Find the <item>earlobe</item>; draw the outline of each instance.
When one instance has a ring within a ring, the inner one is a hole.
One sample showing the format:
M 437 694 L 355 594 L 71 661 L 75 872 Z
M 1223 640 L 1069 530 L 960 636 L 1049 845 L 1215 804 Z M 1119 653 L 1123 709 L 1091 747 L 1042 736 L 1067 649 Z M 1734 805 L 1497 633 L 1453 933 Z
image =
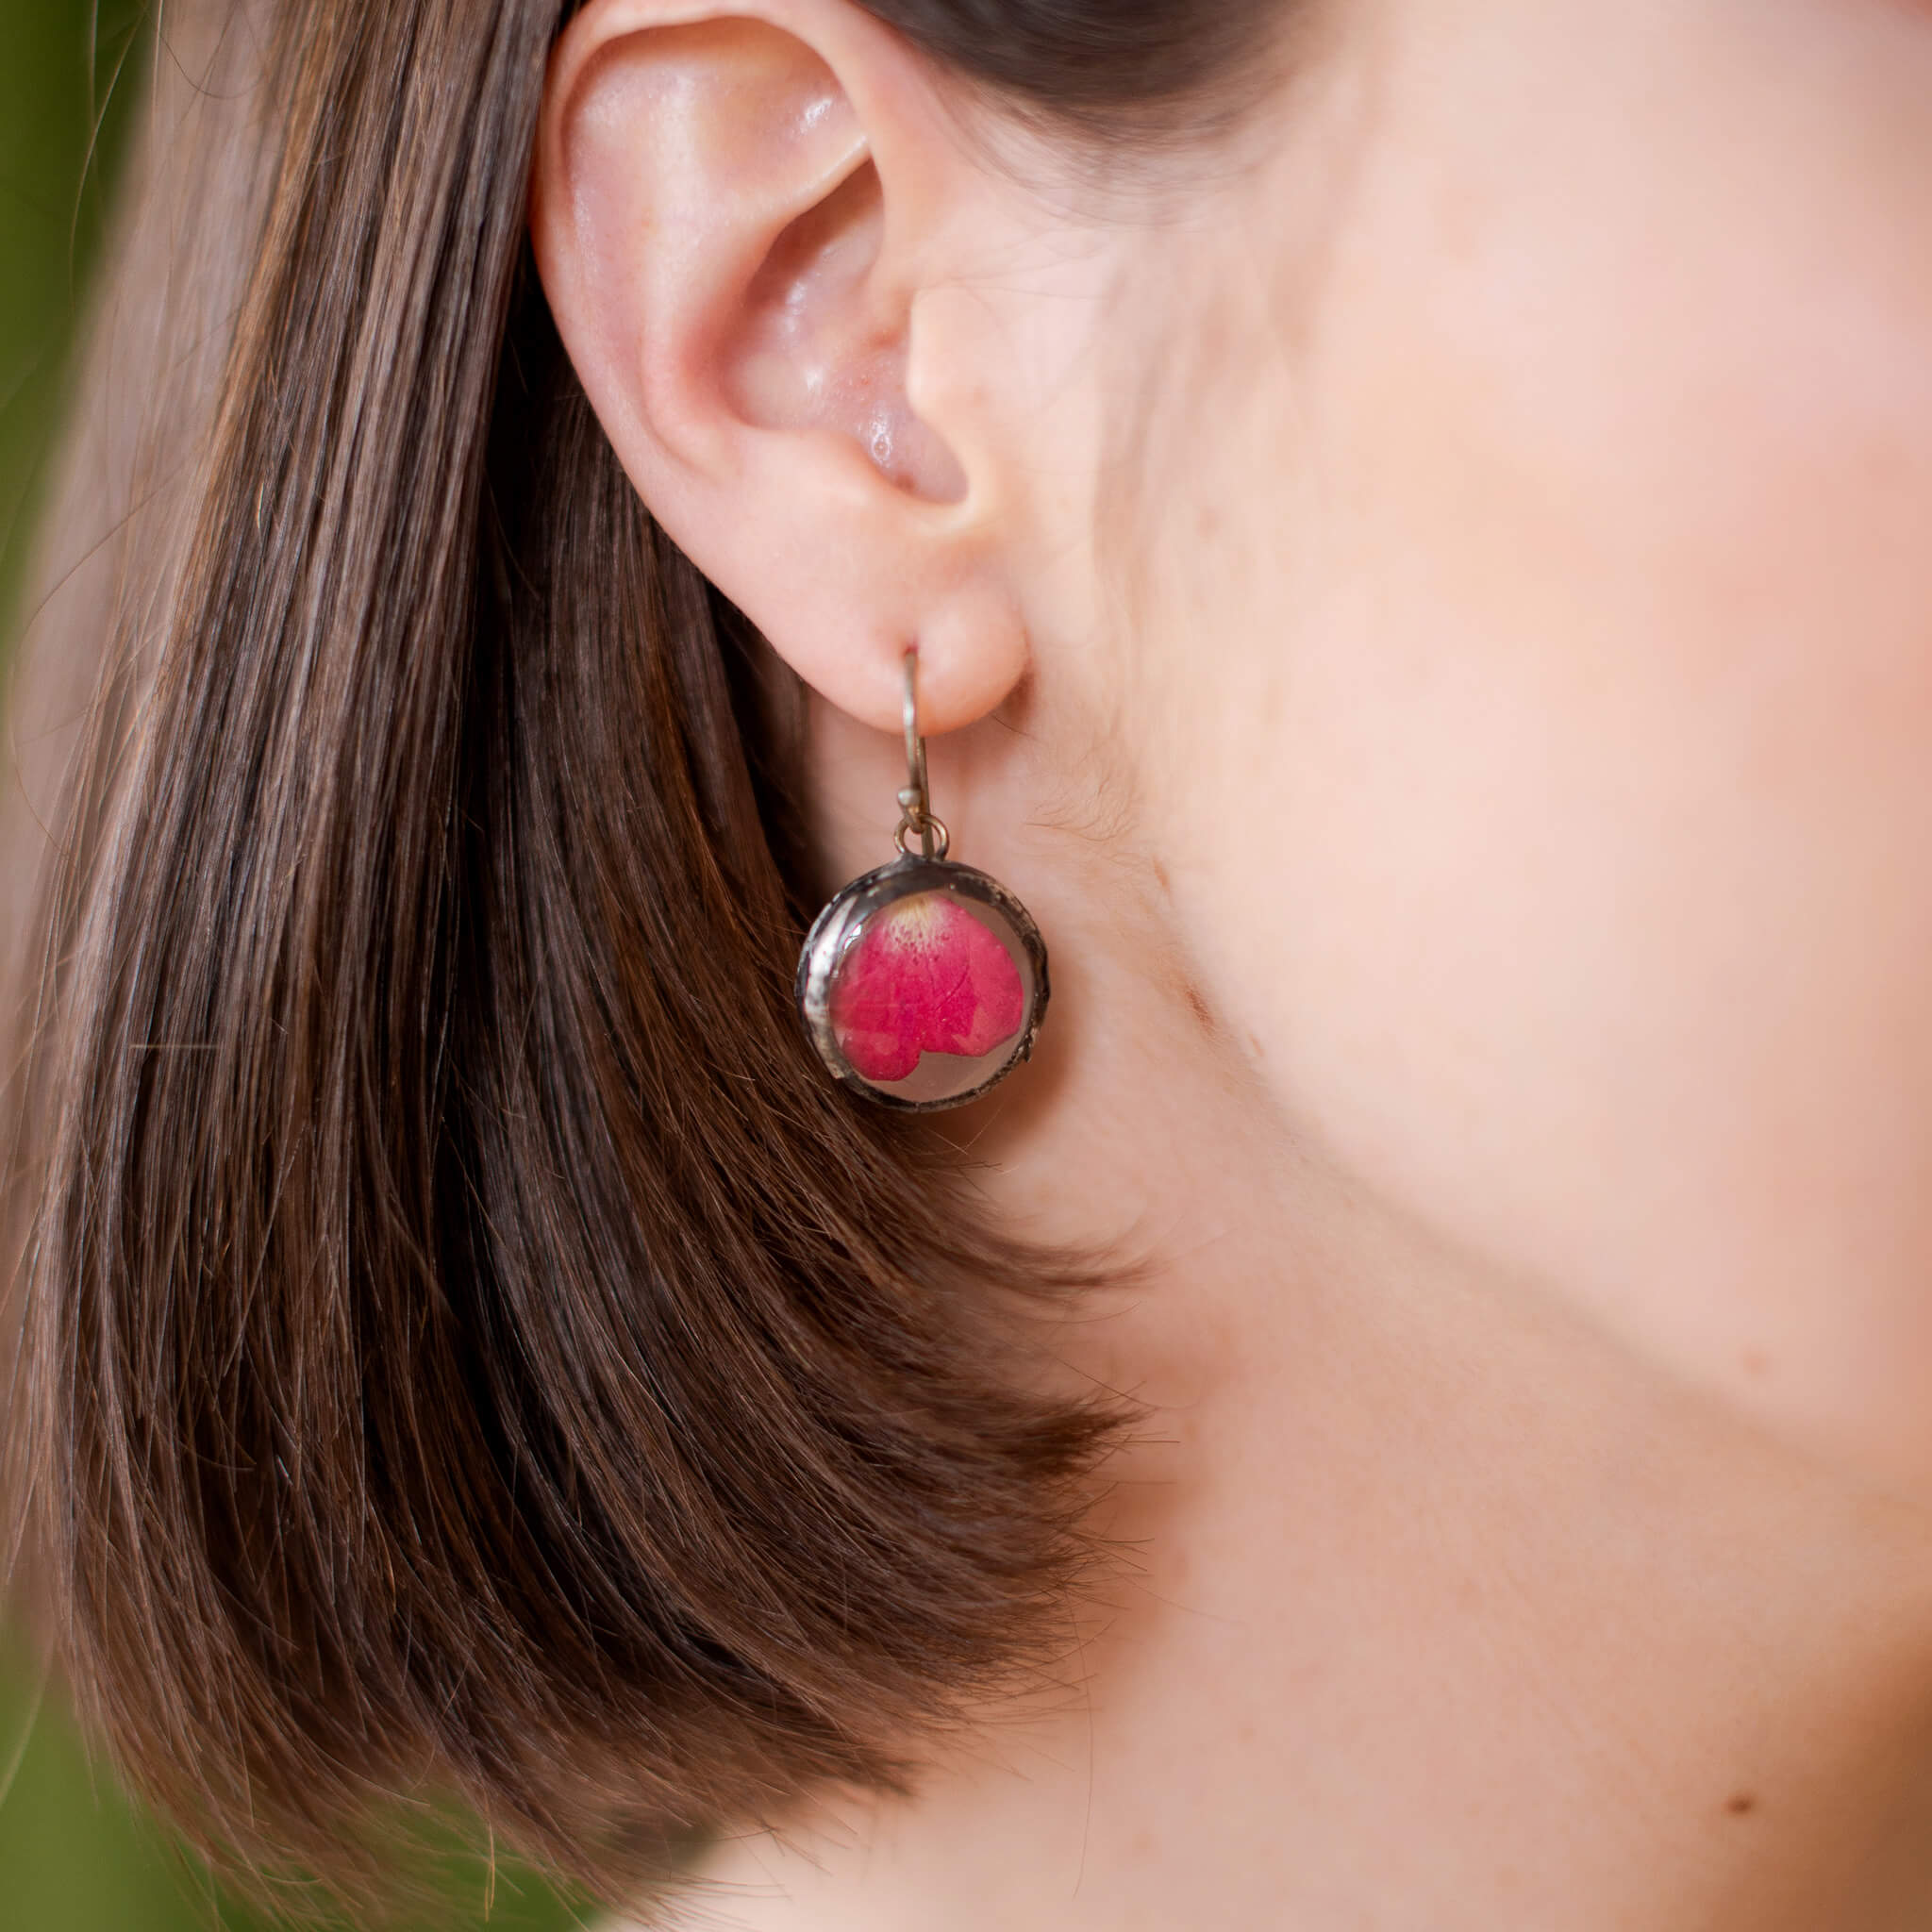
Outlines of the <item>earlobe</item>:
M 958 158 L 941 133 L 899 121 L 891 142 L 876 142 L 867 112 L 920 86 L 917 56 L 848 0 L 773 0 L 699 9 L 646 0 L 593 0 L 575 19 L 553 58 L 532 191 L 532 240 L 553 313 L 591 403 L 654 516 L 812 686 L 864 723 L 892 728 L 905 646 L 920 646 L 931 728 L 947 729 L 991 710 L 1024 673 L 1025 641 L 988 525 L 985 492 L 907 399 L 908 336 L 924 262 L 897 247 Z

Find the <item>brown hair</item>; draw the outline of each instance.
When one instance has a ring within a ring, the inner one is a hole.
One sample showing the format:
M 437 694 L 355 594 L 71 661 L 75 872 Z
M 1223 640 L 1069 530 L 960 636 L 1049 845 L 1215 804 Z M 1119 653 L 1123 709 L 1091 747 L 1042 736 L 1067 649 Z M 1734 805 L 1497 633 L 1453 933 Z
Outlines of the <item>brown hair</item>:
M 590 413 L 549 320 L 523 234 L 525 167 L 559 0 L 287 0 L 234 148 L 166 213 L 152 189 L 128 240 L 194 327 L 157 334 L 146 380 L 186 385 L 171 441 L 141 445 L 142 485 L 161 506 L 120 534 L 106 659 L 49 883 L 31 1104 L 23 1388 L 17 1409 L 37 1548 L 81 1707 L 140 1784 L 221 1853 L 356 1876 L 355 1848 L 383 1796 L 430 1781 L 456 1791 L 508 1838 L 612 1897 L 650 1879 L 667 1840 L 715 1821 L 769 1818 L 820 1780 L 891 1783 L 904 1740 L 1043 1654 L 1081 1545 L 1075 1526 L 1108 1411 L 1039 1392 L 1013 1359 L 1011 1313 L 1069 1277 L 979 1226 L 938 1142 L 835 1091 L 803 1050 L 788 986 L 815 883 L 797 835 L 794 710 L 758 640 L 650 522 Z M 1208 83 L 1268 8 L 1249 0 L 871 0 L 871 10 L 976 77 L 1067 114 L 1159 101 Z M 217 221 L 241 238 L 189 289 L 185 252 Z

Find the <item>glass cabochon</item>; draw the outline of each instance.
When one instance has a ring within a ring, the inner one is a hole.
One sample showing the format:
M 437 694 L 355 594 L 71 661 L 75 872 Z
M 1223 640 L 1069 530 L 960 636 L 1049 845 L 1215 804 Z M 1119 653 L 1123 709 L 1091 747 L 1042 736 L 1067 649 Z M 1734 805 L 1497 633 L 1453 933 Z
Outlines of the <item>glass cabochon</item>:
M 1030 917 L 1013 896 L 986 875 L 946 861 L 907 858 L 857 881 L 824 908 L 808 941 L 799 974 L 798 1000 L 811 1041 L 836 1078 L 875 1099 L 908 1109 L 937 1109 L 977 1097 L 1029 1055 L 1047 993 L 1045 951 Z

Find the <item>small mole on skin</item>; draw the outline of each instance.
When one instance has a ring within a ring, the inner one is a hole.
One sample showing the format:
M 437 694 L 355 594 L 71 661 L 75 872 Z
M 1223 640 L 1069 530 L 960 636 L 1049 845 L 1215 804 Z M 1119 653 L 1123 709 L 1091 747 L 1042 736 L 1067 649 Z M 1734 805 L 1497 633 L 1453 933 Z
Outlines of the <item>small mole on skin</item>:
M 1153 860 L 1152 868 L 1157 880 L 1163 892 L 1171 895 L 1171 886 L 1168 874 L 1162 862 L 1158 859 Z
M 1734 1817 L 1742 1817 L 1752 1814 L 1757 1809 L 1757 1800 L 1755 1794 L 1747 1791 L 1741 1791 L 1730 1796 L 1725 1807 L 1727 1814 Z
M 1770 1367 L 1769 1356 L 1762 1349 L 1751 1348 L 1744 1350 L 1740 1357 L 1740 1364 L 1746 1374 L 1754 1378 L 1761 1378 L 1768 1374 Z
M 1195 1019 L 1205 1031 L 1211 1033 L 1215 1030 L 1215 1021 L 1211 1010 L 1205 997 L 1191 982 L 1183 982 L 1183 992 L 1188 1005 Z

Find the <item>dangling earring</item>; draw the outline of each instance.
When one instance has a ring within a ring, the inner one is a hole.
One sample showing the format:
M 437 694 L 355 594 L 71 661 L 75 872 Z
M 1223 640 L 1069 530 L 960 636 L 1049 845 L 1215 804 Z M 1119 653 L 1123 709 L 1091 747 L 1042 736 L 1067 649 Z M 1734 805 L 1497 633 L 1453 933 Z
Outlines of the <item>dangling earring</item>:
M 794 990 L 808 1038 L 833 1077 L 871 1101 L 906 1111 L 937 1111 L 976 1099 L 1029 1057 L 1049 998 L 1047 954 L 1034 921 L 1017 898 L 989 875 L 948 859 L 949 833 L 930 809 L 924 741 L 919 727 L 916 648 L 905 652 L 904 724 L 909 778 L 899 795 L 898 858 L 847 884 L 820 913 L 805 941 Z

